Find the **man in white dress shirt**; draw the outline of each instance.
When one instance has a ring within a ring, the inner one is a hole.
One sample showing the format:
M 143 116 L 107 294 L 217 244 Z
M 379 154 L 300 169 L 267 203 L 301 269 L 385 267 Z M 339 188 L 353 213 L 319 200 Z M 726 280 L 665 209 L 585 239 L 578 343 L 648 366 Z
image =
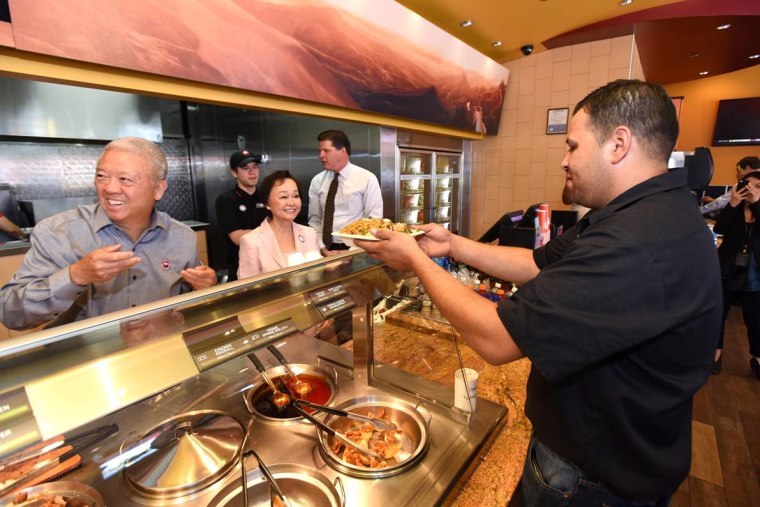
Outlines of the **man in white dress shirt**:
M 320 160 L 325 169 L 312 179 L 309 191 L 309 205 L 308 224 L 316 230 L 320 239 L 320 250 L 323 256 L 335 255 L 341 250 L 347 250 L 349 246 L 330 236 L 329 242 L 322 240 L 326 202 L 333 177 L 338 177 L 338 187 L 334 199 L 334 210 L 332 227 L 330 232 L 339 230 L 348 224 L 362 218 L 383 218 L 383 203 L 380 186 L 377 177 L 369 171 L 350 163 L 351 147 L 350 142 L 345 133 L 339 130 L 328 130 L 318 134 Z

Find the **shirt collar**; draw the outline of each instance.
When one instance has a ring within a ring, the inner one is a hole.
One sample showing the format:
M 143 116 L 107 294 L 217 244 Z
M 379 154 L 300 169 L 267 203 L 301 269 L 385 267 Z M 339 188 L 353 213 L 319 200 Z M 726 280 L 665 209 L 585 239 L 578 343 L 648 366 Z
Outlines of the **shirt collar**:
M 350 175 L 352 167 L 350 162 L 348 162 L 341 170 L 336 172 L 335 174 L 339 175 L 343 175 L 346 179 Z
M 109 225 L 113 225 L 118 228 L 111 220 L 100 204 L 97 205 L 94 222 L 94 230 L 97 231 Z M 150 230 L 159 227 L 167 230 L 168 222 L 166 216 L 158 213 L 154 207 L 152 212 L 150 225 L 147 230 Z
M 627 190 L 613 199 L 608 205 L 602 208 L 590 211 L 579 221 L 578 230 L 579 235 L 588 225 L 593 224 L 611 215 L 621 209 L 648 196 L 683 187 L 687 185 L 687 174 L 686 169 L 678 168 L 656 176 L 642 182 Z

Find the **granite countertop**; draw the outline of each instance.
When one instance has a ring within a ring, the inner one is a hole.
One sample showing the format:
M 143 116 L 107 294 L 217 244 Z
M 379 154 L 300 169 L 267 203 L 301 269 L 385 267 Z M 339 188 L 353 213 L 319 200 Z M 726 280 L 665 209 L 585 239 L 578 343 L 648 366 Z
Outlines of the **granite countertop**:
M 499 404 L 505 405 L 508 409 L 507 422 L 503 429 L 470 468 L 471 475 L 458 485 L 459 491 L 454 493 L 449 500 L 452 505 L 464 507 L 475 506 L 503 506 L 507 504 L 520 479 L 531 430 L 531 426 L 524 413 L 527 380 L 531 364 L 527 358 L 498 367 L 490 365 L 477 355 L 447 324 L 422 317 L 417 314 L 397 311 L 386 316 L 384 324 L 376 325 L 374 330 L 375 356 L 379 361 L 387 362 L 428 379 L 453 386 L 452 371 L 458 368 L 458 361 L 452 341 L 452 331 L 456 334 L 464 366 L 479 371 L 478 396 Z

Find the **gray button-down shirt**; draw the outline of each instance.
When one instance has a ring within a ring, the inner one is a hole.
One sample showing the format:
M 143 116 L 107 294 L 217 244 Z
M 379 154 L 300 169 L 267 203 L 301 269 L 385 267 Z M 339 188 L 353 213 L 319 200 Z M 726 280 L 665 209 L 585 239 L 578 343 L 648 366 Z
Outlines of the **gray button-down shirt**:
M 110 220 L 99 204 L 77 207 L 41 221 L 34 229 L 31 238 L 32 247 L 27 253 L 19 270 L 0 291 L 0 320 L 11 329 L 24 329 L 52 320 L 57 325 L 135 306 L 189 291 L 190 287 L 182 282 L 180 270 L 200 265 L 195 234 L 190 228 L 159 211 L 154 211 L 150 227 L 134 242 Z M 115 244 L 121 244 L 121 251 L 133 251 L 142 261 L 108 281 L 83 287 L 71 282 L 69 267 L 91 251 Z

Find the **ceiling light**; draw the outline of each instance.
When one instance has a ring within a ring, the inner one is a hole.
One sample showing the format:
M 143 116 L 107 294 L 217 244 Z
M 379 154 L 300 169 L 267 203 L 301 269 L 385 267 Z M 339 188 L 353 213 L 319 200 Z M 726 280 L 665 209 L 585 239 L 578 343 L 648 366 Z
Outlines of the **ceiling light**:
M 492 46 L 497 47 L 501 46 L 502 45 L 502 41 L 496 41 L 492 43 Z
M 750 56 L 749 55 L 749 59 L 756 59 L 760 58 L 760 54 L 754 54 Z
M 691 54 L 690 53 L 689 58 L 695 58 L 699 57 L 699 53 L 695 53 L 697 52 Z
M 634 1 L 632 0 L 621 0 L 617 3 L 621 6 L 625 6 L 629 5 Z
M 471 26 L 474 23 L 470 20 L 465 20 L 461 22 L 460 21 L 460 26 L 464 28 Z
M 717 28 L 717 30 L 724 30 L 730 28 L 731 24 L 730 23 L 726 23 L 726 24 L 719 25 Z
M 698 74 L 701 76 L 704 76 L 708 74 L 710 72 L 706 71 L 702 71 Z

